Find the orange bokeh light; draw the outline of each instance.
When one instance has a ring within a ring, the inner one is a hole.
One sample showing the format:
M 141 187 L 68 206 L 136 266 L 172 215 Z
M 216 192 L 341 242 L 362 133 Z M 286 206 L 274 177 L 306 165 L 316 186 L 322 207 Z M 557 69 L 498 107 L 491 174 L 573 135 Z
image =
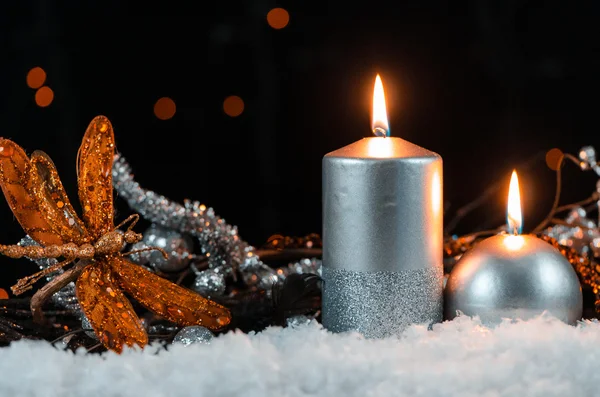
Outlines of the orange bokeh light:
M 163 98 L 158 99 L 154 106 L 154 113 L 156 117 L 162 120 L 166 120 L 171 119 L 175 115 L 176 111 L 176 106 L 174 101 L 170 98 L 166 97 L 161 97 Z
M 7 291 L 1 288 L 0 289 L 0 300 L 5 299 L 9 299 L 9 295 L 8 295 Z
M 244 110 L 244 101 L 238 96 L 233 95 L 228 97 L 224 100 L 223 105 L 224 112 L 228 115 L 232 117 L 236 117 L 242 114 Z
M 267 21 L 270 26 L 275 29 L 281 29 L 287 26 L 290 18 L 289 13 L 285 9 L 281 8 L 273 8 L 268 12 L 267 17 Z
M 35 101 L 37 105 L 41 107 L 45 107 L 49 106 L 52 102 L 54 98 L 54 93 L 52 89 L 47 86 L 43 86 L 36 91 L 35 96 Z
M 47 75 L 45 71 L 40 67 L 33 67 L 27 74 L 26 81 L 28 86 L 33 89 L 37 89 L 43 86 L 46 80 Z

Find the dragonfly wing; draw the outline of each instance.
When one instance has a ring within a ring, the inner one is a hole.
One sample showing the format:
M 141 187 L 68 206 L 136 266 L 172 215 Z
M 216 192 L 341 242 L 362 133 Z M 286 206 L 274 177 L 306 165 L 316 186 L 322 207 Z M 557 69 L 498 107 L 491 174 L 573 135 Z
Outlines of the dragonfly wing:
M 48 155 L 40 151 L 35 151 L 31 156 L 30 179 L 31 177 L 33 195 L 37 198 L 39 210 L 45 220 L 46 218 L 56 234 L 60 235 L 63 241 L 68 242 L 73 242 L 80 245 L 89 241 L 89 237 L 86 229 L 84 225 L 73 208 L 67 196 L 54 164 Z
M 89 125 L 84 136 L 78 155 L 78 184 L 79 196 L 83 212 L 83 218 L 90 233 L 94 240 L 114 229 L 113 189 L 112 182 L 112 167 L 115 150 L 114 133 L 110 121 L 104 116 L 96 116 Z
M 112 258 L 107 261 L 98 261 L 87 266 L 77 280 L 76 285 L 76 296 L 94 331 L 103 345 L 110 349 L 120 353 L 124 346 L 131 346 L 138 345 L 143 348 L 148 342 L 148 338 L 143 326 L 131 304 L 121 291 L 113 278 L 109 262 Z
M 0 138 L 0 186 L 14 215 L 25 232 L 38 243 L 42 245 L 62 244 L 69 241 L 54 230 L 50 219 L 44 216 L 40 209 L 41 196 L 35 194 L 34 184 L 36 183 L 32 178 L 31 166 L 33 166 L 25 152 L 19 145 L 7 139 Z
M 228 309 L 189 290 L 179 286 L 143 268 L 128 261 L 121 256 L 111 262 L 116 279 L 120 286 L 146 308 L 170 321 L 183 326 L 200 325 L 213 330 L 218 330 L 223 328 L 231 322 L 231 315 Z

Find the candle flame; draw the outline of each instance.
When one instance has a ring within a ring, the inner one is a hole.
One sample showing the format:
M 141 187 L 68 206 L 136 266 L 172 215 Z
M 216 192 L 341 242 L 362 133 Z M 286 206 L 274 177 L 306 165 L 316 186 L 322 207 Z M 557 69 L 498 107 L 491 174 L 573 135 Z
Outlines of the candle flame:
M 373 101 L 372 130 L 375 135 L 384 137 L 389 136 L 389 127 L 386 108 L 386 104 L 384 91 L 382 81 L 379 74 L 377 74 L 374 86 Z
M 521 204 L 519 186 L 518 177 L 515 169 L 513 171 L 510 182 L 508 198 L 507 213 L 507 218 L 508 232 L 516 235 L 521 233 L 522 229 L 522 219 Z

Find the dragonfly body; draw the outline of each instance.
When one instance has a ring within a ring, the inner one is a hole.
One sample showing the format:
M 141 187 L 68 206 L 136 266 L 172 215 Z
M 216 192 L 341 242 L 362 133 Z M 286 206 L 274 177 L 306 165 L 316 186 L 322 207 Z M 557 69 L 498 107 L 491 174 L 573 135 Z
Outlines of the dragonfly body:
M 62 257 L 73 260 L 78 259 L 92 259 L 97 256 L 115 254 L 120 252 L 125 244 L 134 244 L 142 240 L 142 235 L 131 231 L 123 233 L 117 230 L 106 233 L 94 244 L 86 243 L 79 245 L 72 243 L 67 243 L 60 245 L 36 246 L 0 245 L 0 253 L 11 258 L 19 258 L 26 257 L 31 259 L 52 258 L 58 258 Z

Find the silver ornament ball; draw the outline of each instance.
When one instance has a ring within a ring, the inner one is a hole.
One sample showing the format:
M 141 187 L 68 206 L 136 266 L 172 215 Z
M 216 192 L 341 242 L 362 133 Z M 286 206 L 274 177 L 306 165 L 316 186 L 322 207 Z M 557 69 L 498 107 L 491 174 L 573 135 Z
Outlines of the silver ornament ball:
M 579 159 L 582 161 L 581 166 L 582 169 L 589 169 L 596 165 L 596 155 L 594 147 L 590 146 L 586 146 L 582 148 L 581 147 L 579 154 Z
M 309 324 L 312 320 L 312 319 L 304 315 L 296 315 L 294 316 L 288 317 L 286 320 L 286 326 L 291 328 L 295 328 L 301 326 Z
M 181 344 L 186 346 L 193 344 L 209 344 L 214 337 L 214 335 L 211 331 L 204 327 L 200 326 L 189 326 L 181 329 L 175 336 L 173 340 L 173 343 Z
M 174 230 L 153 224 L 144 232 L 142 241 L 138 245 L 146 247 L 156 247 L 161 248 L 167 252 L 168 258 L 164 258 L 161 252 L 155 250 L 140 254 L 141 261 L 146 260 L 154 269 L 166 272 L 175 272 L 183 270 L 189 265 L 193 248 L 193 242 L 191 238 Z M 135 246 L 134 249 L 140 249 Z M 141 264 L 146 264 L 144 263 L 137 262 Z
M 581 286 L 577 274 L 566 258 L 550 244 L 534 236 L 528 235 L 517 236 L 497 235 L 482 241 L 462 256 L 450 273 L 445 289 L 445 319 L 454 319 L 459 311 L 469 316 L 479 316 L 484 325 L 494 326 L 500 323 L 503 318 L 526 320 L 546 312 L 569 324 L 574 324 L 581 319 L 583 303 Z
M 226 281 L 223 273 L 219 273 L 213 269 L 208 269 L 196 273 L 196 277 L 193 286 L 192 284 L 192 289 L 202 295 L 206 297 L 216 296 L 220 296 L 224 294 L 226 289 Z

